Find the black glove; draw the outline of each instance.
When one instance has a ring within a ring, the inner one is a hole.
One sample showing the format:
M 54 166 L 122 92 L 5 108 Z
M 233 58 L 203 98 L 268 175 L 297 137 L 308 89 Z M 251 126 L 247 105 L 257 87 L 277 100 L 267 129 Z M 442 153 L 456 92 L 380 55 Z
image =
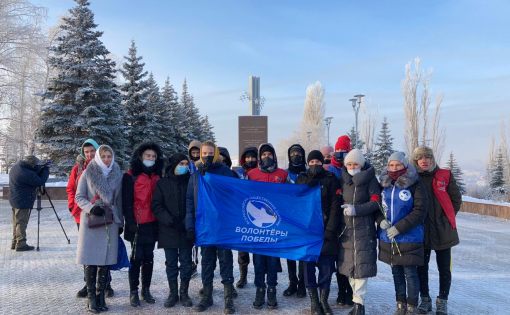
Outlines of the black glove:
M 93 206 L 93 207 L 90 211 L 91 214 L 98 216 L 102 216 L 105 214 L 105 210 L 102 207 L 98 206 Z
M 121 235 L 123 233 L 124 229 L 123 227 L 119 227 L 119 235 Z
M 195 231 L 193 230 L 188 230 L 186 234 L 186 237 L 190 242 L 195 243 Z
M 336 233 L 333 232 L 329 230 L 325 230 L 324 238 L 329 241 L 334 241 L 337 237 Z
M 73 208 L 68 208 L 69 212 L 71 212 L 72 214 Z

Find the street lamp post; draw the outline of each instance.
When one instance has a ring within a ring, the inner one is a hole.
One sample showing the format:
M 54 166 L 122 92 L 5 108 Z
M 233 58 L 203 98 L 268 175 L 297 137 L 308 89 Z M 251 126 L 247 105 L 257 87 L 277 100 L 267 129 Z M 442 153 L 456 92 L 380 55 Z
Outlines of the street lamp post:
M 354 138 L 355 136 L 354 143 L 354 148 L 358 148 L 358 144 L 359 140 L 358 139 L 359 135 L 358 130 L 358 115 L 361 102 L 362 98 L 366 95 L 358 94 L 351 99 L 349 100 L 352 102 L 352 106 L 355 113 L 355 133 Z
M 324 119 L 327 129 L 327 145 L 330 146 L 330 128 L 331 122 L 333 118 L 334 117 L 327 117 Z

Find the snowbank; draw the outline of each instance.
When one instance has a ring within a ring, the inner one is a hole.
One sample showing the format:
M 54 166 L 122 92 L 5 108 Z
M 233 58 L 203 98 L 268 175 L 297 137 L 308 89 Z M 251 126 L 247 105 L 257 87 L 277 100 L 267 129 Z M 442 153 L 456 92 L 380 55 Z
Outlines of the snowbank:
M 510 203 L 508 202 L 501 202 L 483 199 L 480 199 L 468 196 L 462 196 L 462 200 L 464 201 L 476 203 L 493 205 L 504 206 L 510 206 Z
M 50 175 L 50 176 L 46 184 L 47 187 L 66 187 L 67 185 L 67 180 L 62 178 L 57 178 L 53 175 Z M 8 186 L 9 184 L 9 174 L 0 174 L 0 186 Z

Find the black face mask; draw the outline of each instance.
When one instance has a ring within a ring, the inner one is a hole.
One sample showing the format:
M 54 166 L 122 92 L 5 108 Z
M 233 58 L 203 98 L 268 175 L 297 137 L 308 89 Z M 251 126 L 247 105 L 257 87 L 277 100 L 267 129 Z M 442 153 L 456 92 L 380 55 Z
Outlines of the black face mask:
M 304 161 L 302 156 L 300 155 L 290 156 L 290 162 L 295 166 L 299 166 L 304 164 Z
M 244 169 L 251 169 L 257 167 L 257 161 L 252 161 L 248 162 L 245 162 L 245 164 L 243 166 Z
M 308 171 L 311 176 L 314 177 L 323 173 L 324 171 L 324 169 L 322 165 L 314 165 L 309 167 Z
M 347 154 L 346 152 L 334 152 L 333 155 L 333 157 L 337 162 L 342 163 L 343 163 L 344 159 Z
M 203 158 L 204 162 L 204 166 L 207 168 L 211 166 L 213 163 L 214 156 L 208 156 Z
M 263 170 L 268 171 L 272 171 L 270 170 L 274 169 L 275 164 L 275 160 L 273 158 L 267 157 L 263 159 L 262 159 L 260 164 L 260 168 Z
M 325 165 L 331 164 L 331 159 L 325 159 L 324 162 Z

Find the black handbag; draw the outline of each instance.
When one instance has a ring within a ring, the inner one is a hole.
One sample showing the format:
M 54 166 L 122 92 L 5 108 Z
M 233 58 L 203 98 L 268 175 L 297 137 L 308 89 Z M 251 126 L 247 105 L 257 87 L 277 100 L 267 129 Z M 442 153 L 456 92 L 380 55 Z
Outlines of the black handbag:
M 112 206 L 107 205 L 103 202 L 101 206 L 101 208 L 103 208 L 105 212 L 103 216 L 99 216 L 91 214 L 87 214 L 88 220 L 88 228 L 92 228 L 90 229 L 104 227 L 113 223 L 113 211 L 111 207 Z M 97 193 L 91 202 L 94 205 L 97 200 L 101 200 Z

